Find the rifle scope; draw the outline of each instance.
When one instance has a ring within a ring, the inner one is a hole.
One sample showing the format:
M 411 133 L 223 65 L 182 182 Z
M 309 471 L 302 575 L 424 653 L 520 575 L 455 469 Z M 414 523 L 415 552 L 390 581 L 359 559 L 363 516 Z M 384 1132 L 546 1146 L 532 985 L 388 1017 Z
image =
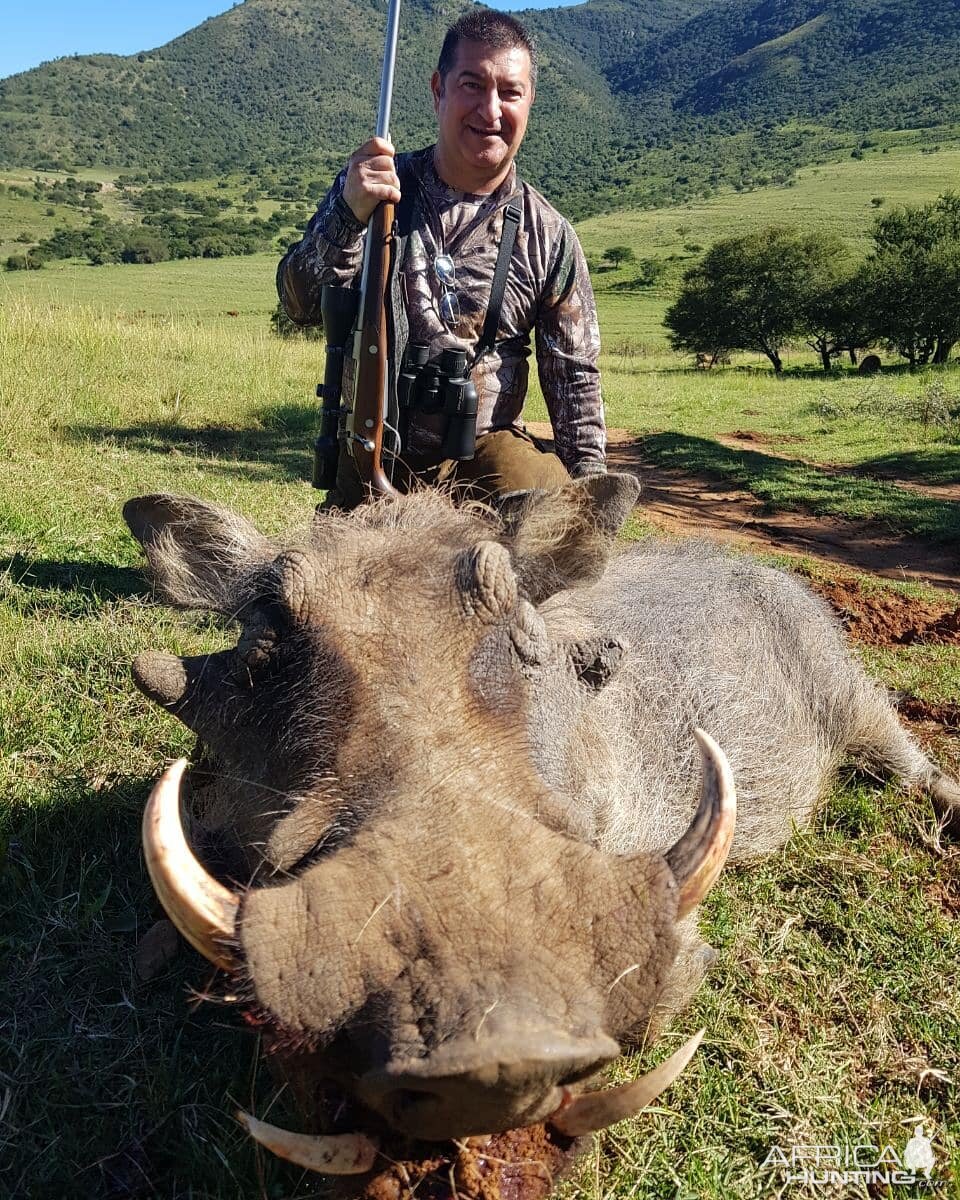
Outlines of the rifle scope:
M 360 293 L 358 289 L 324 284 L 321 295 L 321 310 L 323 326 L 326 335 L 324 381 L 317 387 L 317 394 L 322 400 L 320 431 L 314 445 L 313 488 L 330 490 L 336 482 L 341 420 L 347 410 L 342 407 L 342 378 L 345 349 L 353 328 L 359 305 Z

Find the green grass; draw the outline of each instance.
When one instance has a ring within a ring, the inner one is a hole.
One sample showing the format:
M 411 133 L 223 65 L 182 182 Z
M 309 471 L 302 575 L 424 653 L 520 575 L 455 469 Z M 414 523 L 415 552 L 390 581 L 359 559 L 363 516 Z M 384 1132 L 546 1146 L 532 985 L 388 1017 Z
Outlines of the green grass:
M 234 322 L 253 330 L 269 331 L 269 315 L 277 304 L 274 278 L 279 255 L 262 254 L 211 260 L 188 259 L 149 265 L 116 265 L 97 267 L 52 263 L 37 272 L 0 272 L 0 302 L 22 298 L 67 307 L 86 307 L 136 320 L 152 317 L 164 321 L 194 321 L 205 325 Z
M 229 1115 L 238 1102 L 264 1111 L 276 1094 L 250 1035 L 231 1011 L 190 1001 L 209 976 L 199 959 L 186 951 L 149 985 L 133 969 L 136 943 L 158 914 L 138 851 L 138 813 L 162 762 L 191 748 L 184 730 L 133 691 L 128 663 L 151 646 L 187 653 L 222 646 L 226 634 L 210 619 L 165 611 L 152 603 L 119 511 L 127 496 L 160 490 L 187 492 L 238 508 L 270 532 L 307 521 L 316 497 L 306 483 L 320 348 L 272 338 L 265 323 L 273 260 L 194 265 L 187 298 L 153 289 L 154 315 L 131 315 L 145 305 L 132 280 L 163 278 L 169 267 L 64 272 L 117 285 L 111 296 L 3 292 L 0 307 L 0 716 L 0 909 L 0 943 L 7 966 L 0 983 L 0 1174 L 4 1195 L 27 1198 L 201 1197 L 226 1199 L 305 1196 L 309 1186 L 277 1161 L 259 1161 Z M 903 1145 L 919 1119 L 934 1138 L 943 1197 L 960 1197 L 958 984 L 960 856 L 938 838 L 925 802 L 852 776 L 843 780 L 816 825 L 763 866 L 725 876 L 706 907 L 704 934 L 722 953 L 708 984 L 655 1049 L 617 1069 L 646 1067 L 703 1024 L 708 1036 L 692 1068 L 651 1113 L 604 1133 L 565 1191 L 583 1200 L 726 1200 L 779 1195 L 782 1182 L 759 1168 L 772 1145 L 867 1140 Z M 604 363 L 610 422 L 660 436 L 662 454 L 704 452 L 727 471 L 777 472 L 779 460 L 724 459 L 715 434 L 744 426 L 780 436 L 783 452 L 822 462 L 927 454 L 943 465 L 954 449 L 933 430 L 897 418 L 897 405 L 857 409 L 865 386 L 856 380 L 774 379 L 765 371 L 687 372 L 672 359 L 607 354 Z M 896 686 L 938 702 L 960 699 L 960 650 L 918 646 L 870 653 L 870 668 Z M 926 380 L 904 376 L 887 381 L 905 405 Z M 792 477 L 798 499 L 815 486 L 817 473 Z M 259 269 L 264 305 L 241 287 Z M 245 320 L 221 317 L 234 290 Z
M 891 688 L 909 694 L 922 694 L 924 699 L 933 704 L 960 705 L 960 677 L 956 672 L 955 655 L 941 646 L 918 643 L 893 650 L 873 648 L 865 652 L 864 657 L 875 671 L 882 674 Z
M 644 455 L 661 465 L 691 473 L 705 473 L 740 485 L 762 500 L 774 511 L 805 509 L 817 514 L 880 521 L 895 529 L 937 541 L 960 543 L 960 507 L 955 502 L 928 497 L 904 488 L 870 479 L 824 470 L 754 451 L 736 451 L 706 439 L 674 432 L 652 435 L 644 440 Z

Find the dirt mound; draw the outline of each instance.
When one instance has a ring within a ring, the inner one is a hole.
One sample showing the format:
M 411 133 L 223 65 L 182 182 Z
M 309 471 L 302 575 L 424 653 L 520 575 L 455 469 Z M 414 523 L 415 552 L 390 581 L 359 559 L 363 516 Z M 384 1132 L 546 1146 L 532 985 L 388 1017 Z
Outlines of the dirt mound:
M 441 1151 L 432 1157 L 413 1160 L 394 1159 L 389 1167 L 373 1176 L 364 1188 L 360 1200 L 469 1200 L 544 1200 L 558 1178 L 565 1174 L 582 1145 L 556 1135 L 542 1124 L 488 1137 L 471 1138 L 451 1144 L 448 1152 Z
M 799 434 L 769 434 L 752 430 L 738 429 L 728 433 L 717 435 L 717 440 L 722 444 L 757 446 L 765 447 L 788 444 L 800 443 L 806 440 Z
M 897 709 L 905 719 L 916 724 L 927 724 L 940 726 L 953 731 L 960 731 L 960 705 L 952 703 L 940 703 L 930 702 L 914 696 L 900 696 L 897 701 Z
M 916 643 L 960 645 L 960 609 L 947 604 L 904 596 L 897 593 L 870 589 L 854 577 L 836 576 L 831 578 L 815 577 L 809 579 L 810 585 L 832 605 L 853 639 L 867 645 L 880 646 L 908 645 Z

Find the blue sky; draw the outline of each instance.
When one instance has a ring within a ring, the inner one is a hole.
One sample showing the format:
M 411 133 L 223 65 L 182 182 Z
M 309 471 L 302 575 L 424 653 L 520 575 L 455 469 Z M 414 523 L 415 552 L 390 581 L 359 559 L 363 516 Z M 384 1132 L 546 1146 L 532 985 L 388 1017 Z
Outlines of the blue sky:
M 221 0 L 164 0 L 160 3 L 148 3 L 141 0 L 12 0 L 4 5 L 0 36 L 0 78 L 29 69 L 44 61 L 70 54 L 108 53 L 129 54 L 161 45 L 205 20 L 232 7 L 232 3 Z M 522 4 L 507 0 L 487 0 L 491 7 L 512 10 L 522 7 L 548 7 L 556 5 L 557 0 L 523 0 Z

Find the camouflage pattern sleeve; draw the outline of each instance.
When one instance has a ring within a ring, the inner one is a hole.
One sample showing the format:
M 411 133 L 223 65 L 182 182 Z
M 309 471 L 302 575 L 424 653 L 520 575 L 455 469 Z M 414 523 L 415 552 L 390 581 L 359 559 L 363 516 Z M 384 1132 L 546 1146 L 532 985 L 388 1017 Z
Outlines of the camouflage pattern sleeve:
M 346 174 L 345 169 L 338 177 L 308 224 L 302 240 L 289 249 L 279 265 L 277 273 L 277 288 L 280 301 L 291 320 L 300 325 L 321 324 L 320 303 L 322 285 L 326 283 L 348 286 L 355 280 L 361 270 L 363 225 L 357 220 L 341 195 Z
M 568 222 L 564 221 L 556 252 L 556 258 L 545 289 L 536 325 L 536 352 L 539 376 L 554 433 L 556 452 L 571 475 L 575 477 L 605 472 L 606 432 L 598 363 L 600 344 L 596 305 L 585 258 L 577 236 Z

